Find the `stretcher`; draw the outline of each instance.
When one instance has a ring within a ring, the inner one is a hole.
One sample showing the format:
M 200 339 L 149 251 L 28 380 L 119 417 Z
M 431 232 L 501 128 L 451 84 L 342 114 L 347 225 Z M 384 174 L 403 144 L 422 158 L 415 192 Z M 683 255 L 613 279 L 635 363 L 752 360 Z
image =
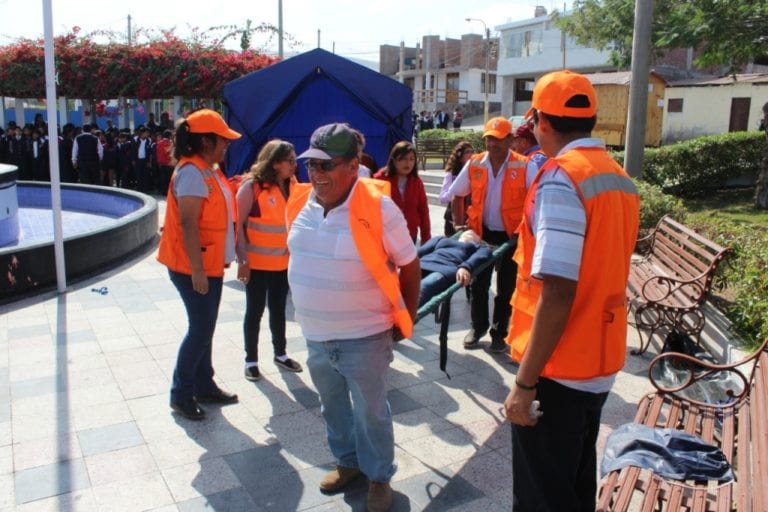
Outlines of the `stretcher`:
M 450 287 L 430 299 L 418 309 L 414 324 L 418 323 L 421 319 L 434 312 L 435 322 L 440 324 L 439 340 L 440 344 L 439 362 L 440 368 L 450 380 L 450 375 L 446 370 L 448 347 L 447 349 L 448 329 L 450 321 L 451 299 L 453 294 L 462 287 L 458 282 L 454 282 Z M 492 258 L 480 265 L 476 270 L 473 275 L 477 274 L 496 263 L 506 252 L 511 259 L 512 255 L 510 250 L 514 241 L 508 241 L 503 244 L 495 248 L 492 254 Z M 458 238 L 459 232 L 453 237 Z

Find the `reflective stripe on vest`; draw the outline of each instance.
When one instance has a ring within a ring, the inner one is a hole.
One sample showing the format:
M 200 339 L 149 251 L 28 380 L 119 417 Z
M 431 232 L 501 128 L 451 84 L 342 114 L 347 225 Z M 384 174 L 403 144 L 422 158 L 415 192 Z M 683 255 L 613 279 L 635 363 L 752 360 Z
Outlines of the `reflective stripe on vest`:
M 510 155 L 504 169 L 501 194 L 501 209 L 500 214 L 507 235 L 511 237 L 519 225 L 522 217 L 522 209 L 526 193 L 526 176 L 527 158 L 510 150 Z M 478 154 L 471 158 L 468 170 L 471 190 L 471 203 L 467 210 L 467 226 L 482 237 L 483 223 L 483 215 L 488 184 L 488 170 L 485 166 L 480 164 L 485 154 Z
M 349 199 L 349 224 L 353 240 L 363 263 L 391 304 L 395 323 L 406 338 L 411 338 L 413 331 L 413 321 L 405 305 L 400 290 L 398 273 L 389 263 L 389 258 L 382 244 L 383 234 L 381 207 L 381 198 L 389 192 L 389 183 L 381 180 L 358 178 L 358 182 Z M 293 222 L 307 202 L 312 189 L 310 184 L 297 184 L 287 203 L 287 222 L 289 231 Z
M 517 247 L 514 257 L 519 266 L 516 288 L 511 302 L 513 307 L 508 341 L 512 346 L 512 358 L 520 362 L 526 350 L 542 288 L 542 281 L 532 277 L 531 270 L 536 241 L 529 224 L 530 213 L 540 178 L 546 170 L 559 167 L 574 184 L 585 208 L 587 230 L 585 236 L 576 293 L 567 324 L 555 349 L 541 373 L 545 377 L 581 380 L 614 374 L 623 367 L 626 349 L 626 287 L 630 260 L 637 235 L 639 220 L 639 197 L 633 182 L 626 173 L 604 150 L 596 148 L 577 148 L 547 162 L 537 176 L 528 193 Z
M 225 194 L 220 185 L 220 180 L 225 180 L 220 170 L 210 168 L 206 162 L 197 156 L 182 158 L 178 163 L 176 169 L 171 177 L 167 198 L 165 218 L 159 244 L 157 259 L 171 270 L 188 275 L 192 274 L 191 264 L 185 248 L 178 203 L 173 191 L 174 181 L 179 169 L 190 163 L 201 173 L 208 190 L 208 195 L 203 201 L 198 224 L 198 232 L 200 241 L 203 269 L 206 275 L 212 277 L 221 277 L 224 273 L 225 264 L 224 257 L 228 218 Z
M 282 271 L 288 268 L 287 230 L 285 217 L 286 203 L 279 186 L 273 185 L 262 189 L 257 183 L 245 181 L 244 186 L 253 186 L 254 194 L 253 200 L 259 204 L 259 217 L 249 216 L 246 226 L 247 241 L 246 248 L 249 268 L 257 270 Z

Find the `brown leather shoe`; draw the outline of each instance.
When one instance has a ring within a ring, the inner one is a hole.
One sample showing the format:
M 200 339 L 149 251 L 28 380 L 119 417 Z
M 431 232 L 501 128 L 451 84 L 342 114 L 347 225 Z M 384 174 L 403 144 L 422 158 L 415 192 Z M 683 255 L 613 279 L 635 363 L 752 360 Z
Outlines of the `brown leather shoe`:
M 330 472 L 324 477 L 319 486 L 321 491 L 329 493 L 332 493 L 340 490 L 349 484 L 349 483 L 362 474 L 358 468 L 351 468 L 340 466 L 336 466 L 336 468 Z
M 381 482 L 371 481 L 369 484 L 369 488 L 367 500 L 367 506 L 368 512 L 386 512 L 390 510 L 393 499 L 391 485 L 387 482 Z

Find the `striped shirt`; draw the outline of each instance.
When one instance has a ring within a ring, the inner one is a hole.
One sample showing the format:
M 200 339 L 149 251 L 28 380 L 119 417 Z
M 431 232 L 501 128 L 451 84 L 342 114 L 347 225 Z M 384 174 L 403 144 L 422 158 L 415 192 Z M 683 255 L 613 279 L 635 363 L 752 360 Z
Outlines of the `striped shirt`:
M 288 276 L 296 319 L 308 341 L 325 341 L 343 339 L 357 339 L 390 329 L 394 323 L 391 304 L 364 265 L 356 248 L 349 225 L 349 199 L 323 216 L 323 208 L 316 200 L 312 191 L 306 205 L 294 220 L 288 236 L 288 245 L 290 253 Z M 411 263 L 417 256 L 416 249 L 410 237 L 403 214 L 390 198 L 382 197 L 383 246 L 392 264 L 398 267 Z

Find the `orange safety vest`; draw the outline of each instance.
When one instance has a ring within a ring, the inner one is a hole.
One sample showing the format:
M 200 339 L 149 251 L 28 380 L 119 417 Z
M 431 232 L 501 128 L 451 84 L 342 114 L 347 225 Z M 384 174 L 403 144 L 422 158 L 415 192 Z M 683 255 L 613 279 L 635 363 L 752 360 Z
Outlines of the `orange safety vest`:
M 254 202 L 258 202 L 260 217 L 248 216 L 246 228 L 247 237 L 246 248 L 249 268 L 258 270 L 279 271 L 287 269 L 288 265 L 288 258 L 286 216 L 286 201 L 278 185 L 273 185 L 263 189 L 255 179 L 252 183 Z M 296 182 L 295 179 L 291 179 L 288 190 L 292 190 Z
M 189 258 L 184 246 L 178 203 L 173 193 L 173 182 L 180 168 L 191 163 L 202 175 L 208 189 L 208 195 L 203 202 L 198 225 L 204 271 L 207 276 L 220 277 L 224 275 L 225 261 L 225 242 L 227 230 L 227 213 L 226 198 L 217 178 L 225 182 L 227 180 L 218 168 L 212 169 L 201 157 L 195 156 L 180 159 L 171 178 L 167 199 L 165 219 L 160 239 L 157 260 L 175 272 L 191 275 L 192 271 Z
M 631 255 L 635 245 L 639 221 L 639 198 L 635 185 L 623 169 L 601 148 L 582 148 L 572 150 L 547 162 L 537 176 L 526 198 L 525 211 L 514 259 L 518 264 L 516 289 L 511 300 L 513 311 L 508 342 L 512 347 L 513 360 L 521 361 L 528 345 L 534 318 L 542 287 L 542 281 L 531 276 L 532 263 L 536 240 L 529 224 L 529 212 L 533 211 L 536 189 L 544 170 L 559 166 L 573 182 L 584 206 L 586 215 L 586 229 L 575 299 L 564 331 L 554 351 L 542 371 L 541 376 L 553 378 L 584 380 L 616 373 L 623 367 L 626 349 L 627 315 L 626 288 Z
M 501 206 L 501 217 L 507 234 L 510 238 L 519 226 L 522 216 L 522 211 L 524 200 L 526 196 L 526 171 L 527 161 L 526 157 L 510 150 L 510 156 L 503 171 Z M 484 154 L 478 154 L 471 157 L 469 170 L 468 168 L 471 190 L 471 203 L 467 210 L 467 226 L 482 237 L 484 205 L 488 186 L 488 170 L 485 166 L 480 164 Z
M 391 268 L 388 256 L 382 244 L 383 236 L 383 229 L 381 209 L 381 197 L 389 193 L 389 182 L 373 179 L 360 178 L 349 199 L 349 223 L 353 240 L 363 263 L 392 305 L 394 322 L 405 337 L 410 338 L 413 332 L 413 321 L 402 298 L 397 271 Z M 310 184 L 297 184 L 288 200 L 287 207 L 287 221 L 289 231 L 293 222 L 307 202 L 312 188 Z

